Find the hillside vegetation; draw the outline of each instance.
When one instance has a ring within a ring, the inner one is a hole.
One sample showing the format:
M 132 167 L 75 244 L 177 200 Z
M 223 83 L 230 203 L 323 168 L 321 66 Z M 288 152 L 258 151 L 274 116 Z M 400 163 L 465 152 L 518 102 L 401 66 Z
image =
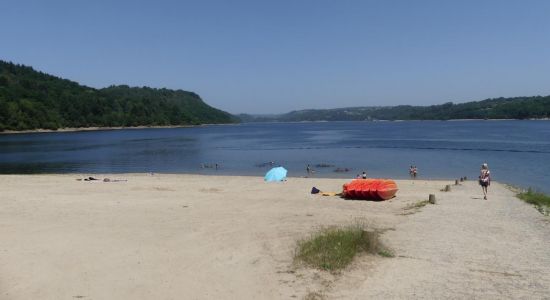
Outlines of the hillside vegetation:
M 159 89 L 145 87 L 113 86 L 101 89 L 90 88 L 69 80 L 63 79 L 37 71 L 30 67 L 22 65 L 18 65 L 0 60 L 0 131 L 9 130 L 53 129 L 68 127 L 100 127 L 133 126 L 190 125 L 209 123 L 232 123 L 238 120 L 230 114 L 207 105 L 197 94 L 181 90 Z
M 405 105 L 389 107 L 362 107 L 327 109 L 301 110 L 279 115 L 238 115 L 243 122 L 259 122 L 278 121 L 285 122 L 308 121 L 353 121 L 376 120 L 440 120 L 463 119 L 513 119 L 550 118 L 550 96 L 535 96 L 531 97 L 499 98 L 456 104 L 450 102 L 445 104 L 428 106 L 415 106 Z

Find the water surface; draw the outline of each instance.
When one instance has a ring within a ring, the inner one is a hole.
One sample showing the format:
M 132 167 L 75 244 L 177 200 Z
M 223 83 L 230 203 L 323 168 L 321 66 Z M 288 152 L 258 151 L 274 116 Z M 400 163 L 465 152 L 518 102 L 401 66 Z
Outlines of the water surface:
M 408 178 L 408 168 L 411 164 L 418 166 L 419 178 L 432 179 L 436 178 L 453 179 L 465 176 L 472 179 L 477 178 L 480 164 L 484 162 L 489 164 L 493 179 L 526 187 L 531 186 L 549 193 L 550 171 L 550 121 L 408 121 L 404 122 L 329 122 L 307 123 L 254 123 L 234 125 L 163 129 L 145 129 L 0 135 L 0 173 L 9 174 L 32 173 L 106 173 L 153 172 L 252 175 L 262 176 L 271 166 L 267 162 L 285 166 L 289 171 L 289 176 L 306 176 L 306 165 L 310 164 L 316 171 L 315 176 L 350 178 L 365 170 L 370 177 Z M 337 168 L 351 170 L 348 172 L 333 172 Z M 318 164 L 334 165 L 332 167 L 314 167 Z

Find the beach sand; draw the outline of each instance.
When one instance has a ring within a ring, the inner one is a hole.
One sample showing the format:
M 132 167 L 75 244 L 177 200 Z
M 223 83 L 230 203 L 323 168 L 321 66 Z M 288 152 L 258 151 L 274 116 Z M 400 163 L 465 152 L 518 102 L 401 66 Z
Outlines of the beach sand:
M 338 192 L 346 181 L 341 179 L 293 178 L 281 183 L 264 183 L 260 177 L 141 174 L 92 175 L 97 178 L 126 179 L 122 182 L 76 181 L 89 175 L 1 175 L 0 181 L 0 299 L 299 299 L 317 293 L 328 299 L 373 299 L 416 298 L 423 299 L 468 298 L 493 299 L 514 298 L 539 299 L 550 298 L 550 219 L 516 198 L 513 192 L 495 181 L 490 187 L 489 201 L 482 200 L 481 189 L 474 180 L 465 182 L 448 192 L 440 191 L 450 181 L 397 180 L 400 190 L 394 199 L 382 202 L 354 201 L 309 194 L 311 187 Z M 351 224 L 360 221 L 372 228 L 384 230 L 382 241 L 396 253 L 393 259 L 362 254 L 348 268 L 336 274 L 294 266 L 293 255 L 297 241 L 326 226 Z M 437 203 L 417 209 L 404 208 L 427 198 L 430 193 L 436 194 Z

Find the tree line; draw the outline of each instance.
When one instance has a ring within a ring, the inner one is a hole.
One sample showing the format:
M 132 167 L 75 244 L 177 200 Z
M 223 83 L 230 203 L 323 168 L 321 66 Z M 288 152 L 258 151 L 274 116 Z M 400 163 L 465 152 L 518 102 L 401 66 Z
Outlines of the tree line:
M 126 85 L 112 86 L 105 88 L 97 89 L 81 85 L 75 82 L 37 71 L 30 67 L 0 60 L 0 131 L 9 130 L 56 129 L 62 128 L 95 127 L 189 125 L 225 123 L 233 123 L 239 120 L 228 113 L 207 105 L 196 93 L 180 90 L 160 89 L 145 87 L 130 87 Z
M 355 121 L 378 120 L 441 120 L 464 119 L 539 119 L 550 118 L 550 96 L 534 96 L 532 97 L 497 98 L 457 104 L 450 102 L 441 105 L 421 106 L 406 105 L 382 107 L 358 107 L 346 108 L 301 110 L 279 115 L 249 115 L 243 114 L 239 116 L 243 122 L 271 122 L 275 121 L 286 122 L 313 121 Z

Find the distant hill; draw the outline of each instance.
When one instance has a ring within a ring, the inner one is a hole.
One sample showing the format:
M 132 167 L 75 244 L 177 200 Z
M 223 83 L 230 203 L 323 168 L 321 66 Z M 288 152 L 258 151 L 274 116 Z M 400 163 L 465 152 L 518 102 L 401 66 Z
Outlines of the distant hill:
M 124 85 L 98 89 L 84 86 L 72 81 L 60 78 L 37 71 L 30 67 L 0 60 L 0 131 L 9 130 L 53 129 L 68 127 L 94 127 L 192 125 L 210 123 L 238 123 L 238 119 L 228 113 L 212 107 L 203 102 L 197 94 L 181 90 L 159 89 L 144 87 L 131 87 Z
M 377 107 L 359 107 L 328 109 L 316 109 L 293 111 L 285 114 L 275 115 L 252 115 L 242 114 L 237 116 L 244 122 L 288 122 L 311 121 L 354 121 L 377 120 L 441 120 L 464 119 L 513 119 L 550 118 L 550 96 L 536 96 L 532 97 L 499 98 L 456 104 L 451 102 L 439 105 L 425 106 L 412 106 L 408 105 Z

